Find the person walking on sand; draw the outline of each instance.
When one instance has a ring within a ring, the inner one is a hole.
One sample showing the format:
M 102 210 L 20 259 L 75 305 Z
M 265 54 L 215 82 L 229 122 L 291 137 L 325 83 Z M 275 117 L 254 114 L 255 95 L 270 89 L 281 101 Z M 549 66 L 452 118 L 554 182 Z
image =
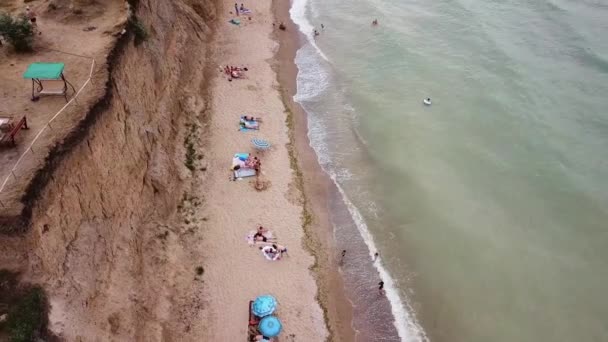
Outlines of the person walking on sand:
M 340 265 L 343 264 L 346 253 L 346 250 L 343 250 L 341 253 Z
M 239 10 L 238 5 L 236 2 L 234 5 L 237 17 L 238 15 L 239 17 Z
M 384 282 L 381 280 L 378 284 L 378 289 L 381 295 L 384 291 L 383 289 L 384 287 Z
M 374 255 L 373 261 L 376 261 L 379 255 L 379 254 L 377 251 Z

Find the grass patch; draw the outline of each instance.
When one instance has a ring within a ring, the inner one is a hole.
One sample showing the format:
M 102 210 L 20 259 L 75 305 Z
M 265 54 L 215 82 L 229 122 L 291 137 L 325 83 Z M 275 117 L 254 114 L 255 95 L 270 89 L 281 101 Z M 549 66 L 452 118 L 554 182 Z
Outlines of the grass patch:
M 8 313 L 8 317 L 5 325 L 5 329 L 8 333 L 10 342 L 29 342 L 35 340 L 45 332 L 47 319 L 47 300 L 42 288 L 35 286 L 26 291 L 22 297 L 18 300 Z
M 195 137 L 196 129 L 196 125 L 191 125 L 190 130 L 188 134 L 184 140 L 184 144 L 186 149 L 185 162 L 185 166 L 191 171 L 195 171 L 196 167 L 195 164 L 196 160 L 201 160 L 203 155 L 197 156 L 193 141 Z
M 195 169 L 194 160 L 195 162 L 195 156 L 196 152 L 194 148 L 194 144 L 191 142 L 189 142 L 186 147 L 186 158 L 185 165 L 190 171 L 194 171 Z

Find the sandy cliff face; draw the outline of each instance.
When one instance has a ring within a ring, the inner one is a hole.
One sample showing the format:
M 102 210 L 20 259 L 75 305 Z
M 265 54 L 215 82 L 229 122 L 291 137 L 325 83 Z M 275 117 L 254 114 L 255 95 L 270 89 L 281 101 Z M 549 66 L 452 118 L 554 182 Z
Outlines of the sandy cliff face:
M 177 210 L 192 173 L 184 166 L 186 151 L 183 144 L 188 134 L 198 134 L 205 115 L 205 63 L 212 30 L 209 25 L 215 18 L 215 0 L 140 0 L 136 14 L 149 31 L 150 39 L 135 47 L 131 38 L 118 49 L 117 57 L 112 61 L 109 94 L 84 138 L 63 157 L 32 207 L 30 233 L 23 242 L 27 245 L 28 275 L 33 281 L 42 283 L 49 293 L 51 305 L 50 324 L 53 331 L 67 340 L 97 341 L 122 340 L 192 340 L 202 328 L 197 320 L 202 303 L 197 294 L 202 282 L 196 280 L 195 270 L 198 257 L 191 247 L 195 234 L 177 220 Z M 196 157 L 195 165 L 198 171 L 205 161 Z

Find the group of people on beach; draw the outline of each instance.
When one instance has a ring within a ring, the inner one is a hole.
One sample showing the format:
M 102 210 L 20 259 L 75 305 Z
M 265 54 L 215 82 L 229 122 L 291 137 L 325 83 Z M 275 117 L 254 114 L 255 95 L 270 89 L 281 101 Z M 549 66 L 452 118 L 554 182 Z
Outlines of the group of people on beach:
M 251 154 L 245 161 L 245 166 L 249 168 L 253 169 L 256 171 L 256 175 L 259 175 L 259 173 L 261 169 L 261 163 L 260 159 L 256 156 L 255 155 L 252 159 Z
M 241 14 L 250 14 L 251 12 L 249 9 L 245 8 L 243 3 L 241 3 L 240 8 L 236 2 L 234 5 L 236 15 L 238 16 Z
M 272 243 L 270 246 L 264 246 L 258 247 L 271 259 L 276 260 L 280 260 L 284 255 L 288 255 L 287 252 L 288 252 L 286 247 L 278 244 L 275 237 L 269 236 L 269 230 L 263 227 L 264 226 L 259 226 L 256 232 L 253 237 L 254 242 Z
M 249 70 L 248 69 L 247 67 L 242 67 L 228 66 L 228 65 L 220 69 L 228 76 L 228 80 L 231 81 L 236 78 L 236 79 L 243 78 L 244 76 L 244 72 Z

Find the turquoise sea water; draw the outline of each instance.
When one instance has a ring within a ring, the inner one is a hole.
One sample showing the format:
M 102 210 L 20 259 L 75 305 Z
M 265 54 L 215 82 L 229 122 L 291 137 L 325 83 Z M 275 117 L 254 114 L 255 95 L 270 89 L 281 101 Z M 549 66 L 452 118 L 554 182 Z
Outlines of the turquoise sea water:
M 338 231 L 338 239 L 353 234 L 367 242 L 366 256 L 377 249 L 382 257 L 372 270 L 388 280 L 387 294 L 400 339 L 414 341 L 608 341 L 608 101 L 608 3 L 602 0 L 432 1 L 372 0 L 294 0 L 291 15 L 309 40 L 298 53 L 298 100 L 309 114 L 311 142 L 324 169 L 333 177 L 341 192 L 337 200 L 345 201 L 356 228 Z M 425 97 L 432 97 L 432 107 L 421 104 Z M 315 40 L 311 34 L 314 26 L 322 33 Z M 375 17 L 380 21 L 376 28 L 369 25 Z M 357 273 L 345 267 L 345 274 Z

